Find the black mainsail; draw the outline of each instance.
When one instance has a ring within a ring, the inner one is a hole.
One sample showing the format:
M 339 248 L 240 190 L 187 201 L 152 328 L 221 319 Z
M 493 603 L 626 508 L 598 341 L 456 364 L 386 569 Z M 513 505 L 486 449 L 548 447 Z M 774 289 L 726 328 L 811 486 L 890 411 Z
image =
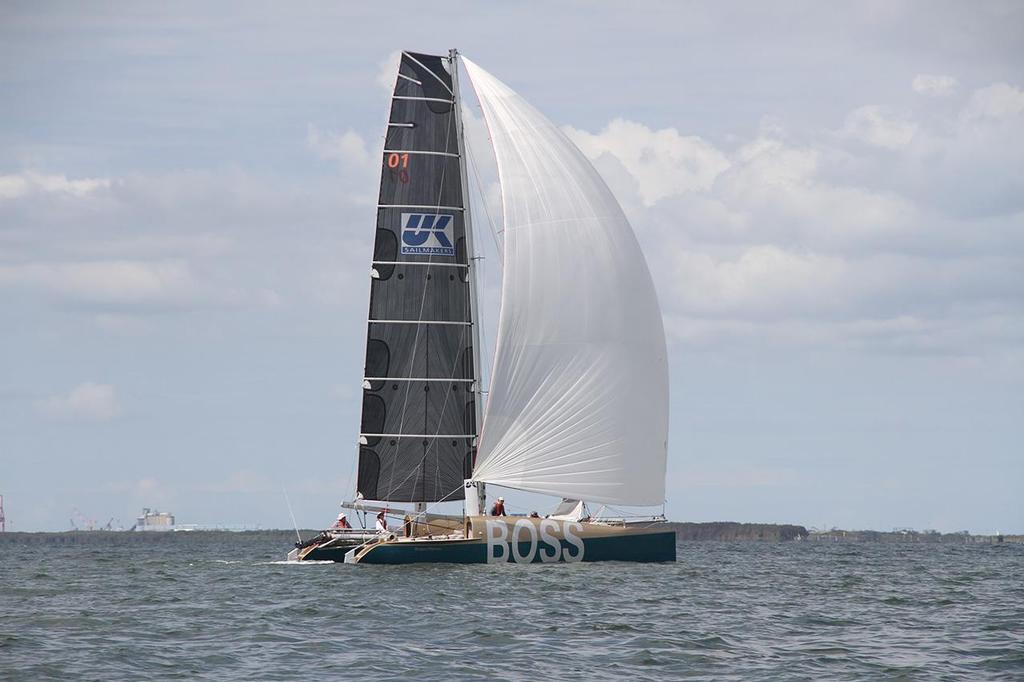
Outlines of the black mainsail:
M 403 52 L 396 82 L 382 158 L 382 170 L 372 268 L 360 436 L 357 491 L 366 500 L 421 502 L 464 499 L 463 481 L 472 475 L 478 429 L 476 382 L 478 364 L 474 357 L 474 284 L 470 269 L 472 254 L 466 205 L 458 99 L 452 58 Z

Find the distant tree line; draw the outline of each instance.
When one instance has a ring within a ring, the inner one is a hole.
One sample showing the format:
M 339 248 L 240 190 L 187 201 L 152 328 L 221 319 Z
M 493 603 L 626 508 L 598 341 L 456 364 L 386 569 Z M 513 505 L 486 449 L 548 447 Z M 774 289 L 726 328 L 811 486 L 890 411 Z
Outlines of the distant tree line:
M 707 522 L 705 523 L 674 523 L 668 524 L 676 531 L 678 540 L 691 541 L 765 541 L 770 542 L 789 541 L 806 538 L 810 533 L 804 526 L 787 524 L 760 524 L 729 522 Z

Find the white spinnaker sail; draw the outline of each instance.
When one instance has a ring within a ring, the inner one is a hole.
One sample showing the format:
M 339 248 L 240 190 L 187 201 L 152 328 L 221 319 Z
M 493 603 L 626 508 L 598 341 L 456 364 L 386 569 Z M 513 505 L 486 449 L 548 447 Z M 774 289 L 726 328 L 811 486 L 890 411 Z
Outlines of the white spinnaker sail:
M 611 191 L 583 154 L 559 129 L 512 90 L 472 62 L 462 58 L 482 106 L 496 156 L 503 201 L 504 223 L 503 289 L 495 359 L 474 480 L 551 495 L 623 505 L 656 505 L 664 502 L 668 415 L 668 374 L 663 323 L 650 273 L 633 231 Z

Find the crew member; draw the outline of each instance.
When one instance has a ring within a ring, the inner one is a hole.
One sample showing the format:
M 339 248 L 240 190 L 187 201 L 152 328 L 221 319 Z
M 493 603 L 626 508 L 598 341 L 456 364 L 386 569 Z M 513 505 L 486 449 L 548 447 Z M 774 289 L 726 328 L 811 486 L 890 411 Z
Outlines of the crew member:
M 377 515 L 376 520 L 376 531 L 385 533 L 388 532 L 388 528 L 387 524 L 385 511 L 381 510 Z
M 345 513 L 341 512 L 338 516 L 333 528 L 340 529 L 351 529 L 352 527 L 348 521 Z
M 503 497 L 499 497 L 492 507 L 490 513 L 491 516 L 506 516 L 506 512 Z

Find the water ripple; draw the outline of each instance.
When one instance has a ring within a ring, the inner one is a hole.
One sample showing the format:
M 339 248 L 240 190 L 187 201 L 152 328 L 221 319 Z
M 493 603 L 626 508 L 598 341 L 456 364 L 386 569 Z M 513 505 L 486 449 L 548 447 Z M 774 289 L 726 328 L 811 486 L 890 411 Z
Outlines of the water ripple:
M 864 679 L 1024 679 L 1024 547 L 965 545 L 682 543 L 675 565 L 594 564 L 519 566 L 403 566 L 287 565 L 279 561 L 289 544 L 283 534 L 218 534 L 192 533 L 144 540 L 112 535 L 90 544 L 0 544 L 0 677 L 19 679 L 293 679 L 311 674 L 329 678 L 474 680 L 560 678 L 598 680 L 647 679 Z

